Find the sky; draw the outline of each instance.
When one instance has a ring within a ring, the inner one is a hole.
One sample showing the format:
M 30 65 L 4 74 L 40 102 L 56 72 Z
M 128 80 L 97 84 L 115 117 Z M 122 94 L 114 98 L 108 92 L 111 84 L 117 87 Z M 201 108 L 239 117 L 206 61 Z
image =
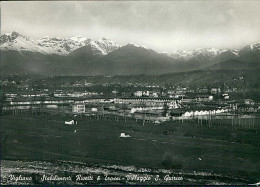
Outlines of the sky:
M 189 50 L 197 48 L 240 48 L 248 44 L 260 42 L 260 1 L 214 1 L 210 0 L 206 1 L 199 0 L 197 1 L 53 1 L 37 2 L 33 1 L 21 2 L 8 1 L 1 2 L 1 34 L 9 33 L 15 31 L 32 38 L 40 38 L 44 36 L 49 36 L 65 38 L 75 36 L 83 36 L 94 39 L 99 39 L 103 37 L 108 38 L 122 45 L 129 43 L 145 46 L 161 52 L 179 50 Z

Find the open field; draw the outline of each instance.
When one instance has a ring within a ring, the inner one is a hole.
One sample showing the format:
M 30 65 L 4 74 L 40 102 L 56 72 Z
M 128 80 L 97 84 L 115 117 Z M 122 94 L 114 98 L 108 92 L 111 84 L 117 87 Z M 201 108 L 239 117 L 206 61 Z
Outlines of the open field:
M 231 127 L 216 126 L 214 127 L 206 127 L 202 125 L 195 125 L 176 122 L 158 125 L 146 123 L 143 127 L 142 122 L 131 120 L 102 120 L 82 118 L 78 118 L 78 125 L 72 126 L 64 125 L 64 121 L 70 118 L 59 116 L 40 116 L 24 115 L 22 116 L 0 116 L 2 143 L 2 160 L 42 161 L 55 162 L 59 160 L 68 161 L 74 161 L 87 164 L 108 165 L 112 165 L 131 166 L 154 169 L 168 169 L 175 172 L 179 171 L 188 172 L 206 172 L 224 175 L 230 177 L 228 181 L 220 179 L 215 179 L 221 182 L 241 184 L 255 183 L 260 181 L 260 174 L 259 170 L 260 166 L 260 147 L 258 142 L 260 142 L 259 130 L 252 130 L 231 129 Z M 118 138 L 121 132 L 129 134 L 131 138 Z

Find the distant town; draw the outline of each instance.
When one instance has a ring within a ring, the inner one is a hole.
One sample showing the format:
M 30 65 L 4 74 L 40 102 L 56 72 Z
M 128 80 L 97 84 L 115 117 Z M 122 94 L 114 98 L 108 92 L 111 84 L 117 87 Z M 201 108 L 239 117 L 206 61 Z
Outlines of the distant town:
M 1 84 L 3 88 L 1 95 L 2 102 L 1 111 L 2 114 L 14 114 L 33 113 L 37 114 L 44 113 L 70 114 L 77 115 L 93 116 L 112 115 L 138 119 L 154 123 L 159 124 L 165 121 L 176 120 L 181 120 L 198 118 L 207 119 L 214 118 L 233 117 L 238 115 L 248 117 L 252 114 L 256 114 L 260 112 L 260 103 L 252 99 L 243 96 L 244 87 L 240 85 L 231 87 L 223 83 L 218 86 L 213 87 L 207 86 L 197 88 L 193 88 L 180 86 L 166 86 L 144 83 L 104 83 L 89 81 L 89 78 L 71 78 L 71 80 L 60 84 L 57 79 L 63 80 L 62 77 L 35 78 L 28 75 L 10 75 L 3 78 Z M 237 77 L 237 80 L 243 82 L 244 77 Z

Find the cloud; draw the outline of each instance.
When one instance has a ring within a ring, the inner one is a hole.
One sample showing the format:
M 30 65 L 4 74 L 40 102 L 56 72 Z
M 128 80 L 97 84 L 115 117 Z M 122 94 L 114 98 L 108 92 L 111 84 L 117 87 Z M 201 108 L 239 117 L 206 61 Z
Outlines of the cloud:
M 9 32 L 15 30 L 32 37 L 39 37 L 47 35 L 52 36 L 66 37 L 75 35 L 82 36 L 86 36 L 94 39 L 98 39 L 104 37 L 108 37 L 122 44 L 132 42 L 159 50 L 164 51 L 169 51 L 177 49 L 191 49 L 200 47 L 233 48 L 241 47 L 246 44 L 260 41 L 260 25 L 259 21 L 260 13 L 260 1 L 240 1 L 238 2 L 230 1 L 142 1 L 138 2 L 134 1 L 74 1 L 21 2 L 2 2 L 2 33 Z

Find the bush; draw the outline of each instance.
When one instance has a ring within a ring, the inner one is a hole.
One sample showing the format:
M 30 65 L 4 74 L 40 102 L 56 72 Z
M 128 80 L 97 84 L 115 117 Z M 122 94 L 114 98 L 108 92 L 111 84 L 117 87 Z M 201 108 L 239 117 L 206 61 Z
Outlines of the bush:
M 162 160 L 162 164 L 165 168 L 170 169 L 182 169 L 183 167 L 182 163 L 178 157 L 172 155 L 171 153 L 167 152 L 165 153 L 164 154 Z

